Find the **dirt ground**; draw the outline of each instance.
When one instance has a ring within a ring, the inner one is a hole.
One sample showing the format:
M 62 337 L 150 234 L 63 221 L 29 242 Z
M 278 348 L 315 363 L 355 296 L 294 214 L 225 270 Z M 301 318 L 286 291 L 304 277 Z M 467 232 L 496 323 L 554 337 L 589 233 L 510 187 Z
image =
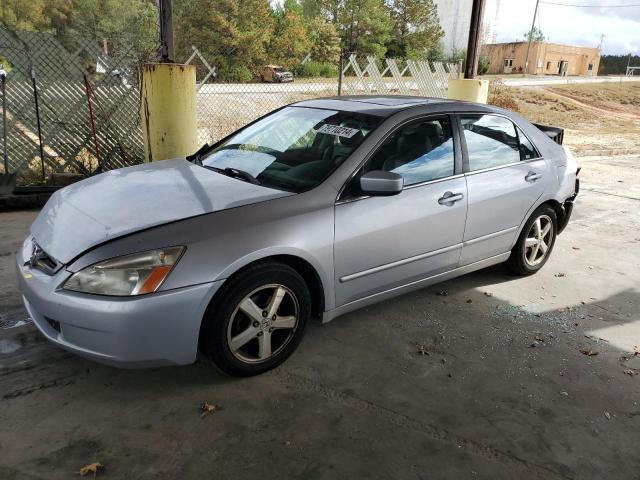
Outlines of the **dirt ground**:
M 295 479 L 373 478 L 388 479 L 602 479 L 639 479 L 640 450 L 640 356 L 631 353 L 640 342 L 640 157 L 581 159 L 583 188 L 571 223 L 558 240 L 551 259 L 539 274 L 516 279 L 497 266 L 355 312 L 324 325 L 312 324 L 300 348 L 283 367 L 260 377 L 239 380 L 227 377 L 204 365 L 146 370 L 117 370 L 75 357 L 43 341 L 32 324 L 0 330 L 0 444 L 0 479 L 75 479 L 81 466 L 100 461 L 105 467 L 98 478 L 175 479 Z M 13 256 L 36 212 L 0 213 L 0 323 L 7 326 L 26 319 L 14 278 Z M 218 412 L 202 415 L 199 408 L 204 401 L 221 406 Z
M 534 122 L 566 128 L 564 143 L 579 153 L 591 150 L 627 150 L 640 153 L 640 82 L 625 83 L 559 85 L 543 87 L 500 88 L 510 94 L 516 102 L 522 115 Z

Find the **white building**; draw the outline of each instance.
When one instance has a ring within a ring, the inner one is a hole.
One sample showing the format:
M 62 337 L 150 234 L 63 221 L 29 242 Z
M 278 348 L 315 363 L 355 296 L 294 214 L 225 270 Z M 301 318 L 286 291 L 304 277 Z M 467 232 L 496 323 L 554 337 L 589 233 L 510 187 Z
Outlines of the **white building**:
M 437 7 L 441 26 L 445 33 L 443 40 L 445 51 L 449 54 L 463 50 L 467 48 L 468 39 L 472 6 L 472 0 L 434 0 Z M 483 44 L 496 42 L 496 26 L 500 3 L 500 0 L 485 0 L 484 16 L 483 21 L 483 29 L 481 35 Z

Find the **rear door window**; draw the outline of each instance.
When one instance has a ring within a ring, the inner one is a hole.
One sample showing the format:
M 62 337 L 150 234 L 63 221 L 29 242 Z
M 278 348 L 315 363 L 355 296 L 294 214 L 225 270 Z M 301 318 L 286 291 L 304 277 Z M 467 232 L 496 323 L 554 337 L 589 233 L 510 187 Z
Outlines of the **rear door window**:
M 515 163 L 520 161 L 520 148 L 515 125 L 505 117 L 488 114 L 464 114 L 460 116 L 467 149 L 469 171 L 476 171 Z

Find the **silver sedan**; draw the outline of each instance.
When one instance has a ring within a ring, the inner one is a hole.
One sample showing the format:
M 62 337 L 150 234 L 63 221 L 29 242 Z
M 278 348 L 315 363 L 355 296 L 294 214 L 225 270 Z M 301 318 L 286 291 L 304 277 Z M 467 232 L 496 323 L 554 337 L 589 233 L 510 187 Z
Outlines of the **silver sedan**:
M 189 364 L 200 354 L 232 375 L 255 375 L 281 364 L 298 346 L 311 316 L 325 322 L 360 307 L 501 262 L 518 275 L 534 274 L 548 261 L 557 236 L 567 224 L 578 189 L 578 165 L 561 144 L 562 130 L 533 125 L 515 113 L 489 106 L 444 100 L 394 96 L 390 97 L 345 97 L 304 101 L 279 109 L 191 156 L 116 170 L 92 177 L 56 192 L 36 219 L 16 261 L 25 305 L 38 328 L 49 340 L 63 348 L 99 362 L 126 367 Z

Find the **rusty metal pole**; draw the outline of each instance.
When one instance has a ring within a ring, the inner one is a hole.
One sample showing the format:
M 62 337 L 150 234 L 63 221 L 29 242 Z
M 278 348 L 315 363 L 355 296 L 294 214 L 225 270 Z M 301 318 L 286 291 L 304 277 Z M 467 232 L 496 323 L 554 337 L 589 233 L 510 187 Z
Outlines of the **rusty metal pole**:
M 86 98 L 87 98 L 88 110 L 90 128 L 94 145 L 97 163 L 97 170 L 100 171 L 101 167 L 99 148 L 96 131 L 93 111 L 92 104 L 91 91 L 91 87 L 89 83 L 88 78 L 86 74 L 84 74 L 84 79 Z
M 37 124 L 37 129 L 39 144 L 39 149 L 41 160 L 41 165 L 42 181 L 44 182 L 46 178 L 45 171 L 45 161 L 41 127 L 40 115 L 38 93 L 35 72 L 32 67 L 31 72 L 32 84 L 34 95 L 35 105 L 35 109 Z
M 174 63 L 174 40 L 173 31 L 172 8 L 172 0 L 158 0 L 159 29 L 160 57 L 160 61 L 164 63 Z
M 464 79 L 474 79 L 477 75 L 478 62 L 480 50 L 480 36 L 482 27 L 482 23 L 484 11 L 484 0 L 473 0 L 472 11 L 470 22 L 470 27 L 465 65 Z
M 3 150 L 4 172 L 7 176 L 9 173 L 8 157 L 7 142 L 7 127 L 6 96 L 6 78 L 7 74 L 4 69 L 0 65 L 0 80 L 2 84 L 2 100 L 3 122 Z

